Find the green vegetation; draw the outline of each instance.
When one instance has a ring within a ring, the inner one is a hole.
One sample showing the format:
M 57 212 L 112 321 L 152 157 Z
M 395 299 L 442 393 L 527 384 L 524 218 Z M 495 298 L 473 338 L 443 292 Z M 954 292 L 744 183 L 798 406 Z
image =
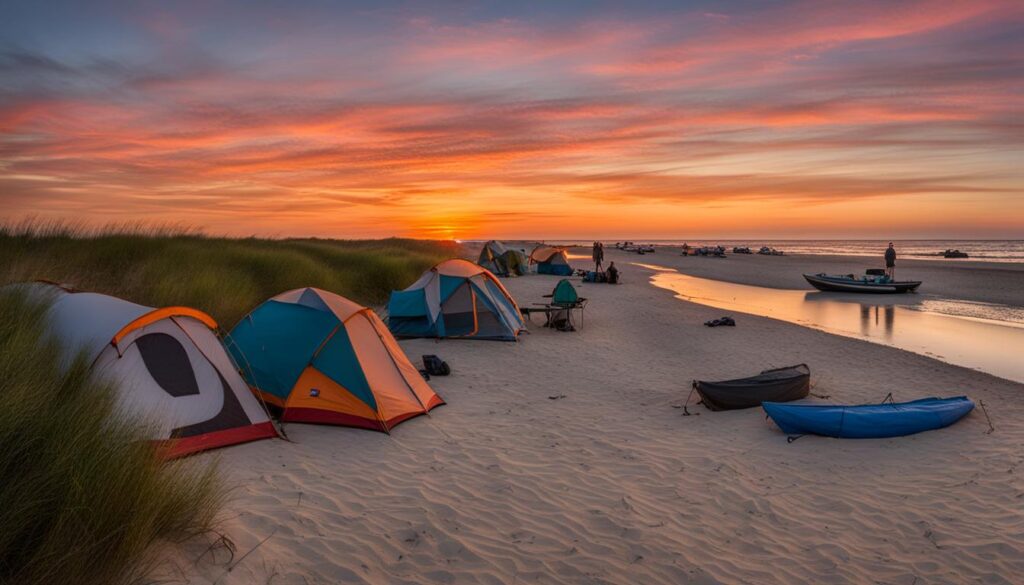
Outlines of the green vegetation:
M 246 312 L 274 294 L 309 285 L 334 292 L 368 305 L 383 304 L 391 290 L 404 288 L 434 263 L 459 253 L 455 243 L 398 239 L 356 241 L 307 239 L 272 240 L 251 238 L 239 239 L 207 237 L 188 230 L 169 228 L 109 227 L 95 233 L 63 223 L 28 222 L 0 227 L 0 284 L 44 279 L 90 291 L 106 293 L 149 306 L 185 305 L 208 312 L 225 328 L 231 328 Z
M 147 433 L 142 423 L 128 420 L 115 409 L 115 389 L 89 376 L 88 362 L 81 358 L 65 371 L 56 368 L 59 349 L 40 335 L 46 306 L 9 290 L 0 292 L 0 394 L 4 401 L 0 413 L 0 547 L 0 583 L 24 585 L 49 584 L 102 585 L 135 582 L 156 563 L 153 544 L 182 540 L 208 531 L 225 492 L 218 481 L 214 465 L 188 460 L 161 464 L 149 443 L 141 440 Z
M 39 585 L 61 582 L 78 585 L 133 583 L 146 575 L 158 558 L 158 544 L 186 539 L 208 531 L 224 497 L 215 466 L 198 459 L 163 463 L 143 437 L 147 436 L 143 422 L 128 420 L 116 410 L 115 388 L 89 376 L 88 364 L 82 359 L 66 370 L 56 367 L 59 349 L 41 335 L 45 307 L 10 290 L 0 290 L 0 482 L 0 584 Z M 390 290 L 407 286 L 434 262 L 458 254 L 456 244 L 394 239 L 375 241 L 230 239 L 207 237 L 189 230 L 124 226 L 94 232 L 63 223 L 28 222 L 0 227 L 0 285 L 44 279 L 90 291 L 106 293 L 149 306 L 185 305 L 207 311 L 227 329 L 261 301 L 286 290 L 310 285 L 336 292 L 368 305 L 383 303 Z

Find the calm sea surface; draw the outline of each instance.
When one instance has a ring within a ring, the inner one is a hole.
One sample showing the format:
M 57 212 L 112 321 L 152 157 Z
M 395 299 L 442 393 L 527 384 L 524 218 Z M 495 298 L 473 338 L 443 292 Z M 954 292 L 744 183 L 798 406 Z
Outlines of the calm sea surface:
M 748 246 L 755 252 L 762 246 L 767 246 L 790 253 L 800 254 L 865 256 L 878 256 L 883 252 L 889 241 L 877 240 L 661 240 L 635 241 L 635 243 L 675 246 L 687 243 L 693 246 L 721 245 L 731 250 L 732 246 Z M 968 253 L 970 259 L 1005 262 L 1024 262 L 1024 240 L 893 240 L 901 258 L 939 259 L 946 260 L 939 254 L 948 249 L 956 249 Z M 580 240 L 553 240 L 548 243 L 568 245 L 588 245 L 593 242 Z M 615 241 L 604 241 L 606 245 L 613 245 Z

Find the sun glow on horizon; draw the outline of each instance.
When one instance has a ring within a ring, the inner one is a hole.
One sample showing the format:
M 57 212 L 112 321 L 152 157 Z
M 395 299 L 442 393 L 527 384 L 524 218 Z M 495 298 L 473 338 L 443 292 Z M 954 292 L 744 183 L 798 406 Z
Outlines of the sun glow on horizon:
M 0 7 L 0 219 L 71 218 L 90 223 L 187 221 L 227 235 L 358 237 L 404 236 L 447 239 L 636 237 L 667 238 L 744 234 L 759 237 L 1024 237 L 1024 138 L 1015 122 L 1024 108 L 1018 57 L 1024 53 L 1024 5 L 1009 1 L 810 4 L 789 0 L 768 6 L 692 1 L 682 5 L 638 4 L 628 10 L 593 10 L 584 15 L 559 5 L 531 8 L 484 4 L 463 11 L 445 5 L 366 11 L 335 4 L 294 9 L 272 2 L 240 11 L 232 1 L 210 7 L 185 4 L 158 13 L 144 6 L 68 5 L 60 14 L 26 4 Z

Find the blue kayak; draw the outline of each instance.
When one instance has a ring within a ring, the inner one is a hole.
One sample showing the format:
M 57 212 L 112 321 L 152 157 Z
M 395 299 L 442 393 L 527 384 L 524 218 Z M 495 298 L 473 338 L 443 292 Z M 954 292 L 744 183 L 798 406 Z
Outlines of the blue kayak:
M 968 414 L 974 407 L 974 403 L 965 396 L 948 398 L 926 398 L 908 402 L 845 406 L 841 405 L 764 402 L 762 407 L 784 433 L 793 435 L 812 434 L 843 438 L 881 438 L 903 436 L 949 426 Z

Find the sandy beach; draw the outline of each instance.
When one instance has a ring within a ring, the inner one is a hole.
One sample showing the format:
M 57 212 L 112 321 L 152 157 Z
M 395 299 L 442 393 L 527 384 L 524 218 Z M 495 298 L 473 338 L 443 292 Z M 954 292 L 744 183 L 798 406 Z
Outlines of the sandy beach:
M 626 269 L 624 285 L 582 284 L 580 292 L 591 300 L 580 332 L 562 333 L 534 325 L 519 343 L 413 340 L 400 343 L 412 358 L 434 352 L 450 362 L 454 374 L 431 382 L 449 404 L 384 434 L 353 429 L 295 424 L 285 426 L 290 440 L 252 443 L 202 457 L 219 457 L 235 492 L 221 529 L 238 546 L 232 564 L 225 549 L 191 542 L 170 573 L 174 582 L 207 584 L 456 583 L 1014 583 L 1024 571 L 1023 386 L 907 352 L 768 319 L 741 315 L 737 328 L 709 329 L 700 325 L 722 311 L 682 301 L 648 283 L 652 271 L 628 264 L 638 258 L 613 251 L 608 255 Z M 813 392 L 847 404 L 879 401 L 890 391 L 900 399 L 963 394 L 984 402 L 996 430 L 992 434 L 980 409 L 950 428 L 897 439 L 847 440 L 806 437 L 792 443 L 756 409 L 715 413 L 689 405 L 695 416 L 682 416 L 691 380 L 736 377 L 802 361 L 811 365 Z M 705 276 L 786 287 L 792 279 L 764 280 L 762 275 L 789 273 L 797 258 L 694 259 L 657 254 L 642 260 L 689 269 L 697 265 Z M 510 291 L 526 307 L 551 290 L 557 277 L 531 276 L 505 280 Z

